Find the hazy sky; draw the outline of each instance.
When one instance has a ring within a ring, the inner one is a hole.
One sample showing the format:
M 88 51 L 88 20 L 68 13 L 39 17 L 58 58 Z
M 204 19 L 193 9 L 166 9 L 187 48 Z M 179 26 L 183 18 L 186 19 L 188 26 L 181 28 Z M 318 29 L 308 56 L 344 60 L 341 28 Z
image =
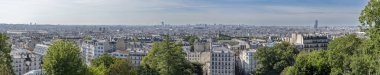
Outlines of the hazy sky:
M 125 24 L 129 25 L 134 24 L 158 24 L 162 21 L 169 24 L 197 24 L 201 23 L 212 24 L 238 24 L 261 25 L 312 25 L 317 18 L 320 22 L 320 25 L 357 25 L 359 24 L 357 19 L 363 7 L 367 4 L 368 0 L 0 0 L 0 23 L 24 23 L 35 22 L 41 24 Z

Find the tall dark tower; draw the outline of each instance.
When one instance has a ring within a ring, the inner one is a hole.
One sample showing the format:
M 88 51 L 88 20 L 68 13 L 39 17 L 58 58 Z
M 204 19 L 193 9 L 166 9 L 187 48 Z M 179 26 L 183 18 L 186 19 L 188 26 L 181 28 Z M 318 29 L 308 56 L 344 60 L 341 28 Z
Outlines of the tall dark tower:
M 314 28 L 317 29 L 318 27 L 318 20 L 316 20 L 315 23 Z

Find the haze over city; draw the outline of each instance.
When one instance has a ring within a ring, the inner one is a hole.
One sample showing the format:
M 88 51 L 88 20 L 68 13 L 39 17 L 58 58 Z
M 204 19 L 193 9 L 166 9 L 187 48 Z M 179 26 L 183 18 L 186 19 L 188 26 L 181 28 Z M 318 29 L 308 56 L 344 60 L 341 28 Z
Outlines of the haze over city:
M 163 21 L 168 24 L 176 25 L 197 24 L 235 24 L 258 25 L 275 25 L 279 26 L 284 25 L 294 25 L 298 26 L 313 25 L 315 20 L 318 19 L 321 26 L 328 26 L 341 25 L 355 26 L 360 25 L 357 18 L 360 14 L 360 12 L 368 0 L 1 0 L 0 11 L 0 23 L 23 24 L 29 24 L 30 22 L 40 24 L 50 24 L 73 25 L 154 25 L 159 24 Z

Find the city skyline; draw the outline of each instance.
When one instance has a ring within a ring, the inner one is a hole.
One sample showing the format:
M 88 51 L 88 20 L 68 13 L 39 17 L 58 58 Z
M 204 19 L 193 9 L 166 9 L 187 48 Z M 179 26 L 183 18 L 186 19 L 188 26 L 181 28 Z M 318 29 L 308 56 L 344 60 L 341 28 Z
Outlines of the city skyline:
M 2 0 L 0 7 L 2 9 L 0 13 L 0 23 L 6 23 L 29 24 L 30 22 L 40 24 L 51 24 L 76 25 L 74 24 L 85 25 L 150 25 L 159 24 L 163 21 L 167 24 L 179 24 L 183 25 L 188 24 L 235 24 L 258 25 L 267 25 L 312 26 L 317 18 L 320 22 L 319 26 L 340 25 L 346 25 L 351 26 L 360 25 L 357 19 L 360 14 L 360 12 L 367 2 L 369 0 L 283 0 L 279 1 L 271 0 L 190 0 L 192 1 L 184 0 L 8 0 Z

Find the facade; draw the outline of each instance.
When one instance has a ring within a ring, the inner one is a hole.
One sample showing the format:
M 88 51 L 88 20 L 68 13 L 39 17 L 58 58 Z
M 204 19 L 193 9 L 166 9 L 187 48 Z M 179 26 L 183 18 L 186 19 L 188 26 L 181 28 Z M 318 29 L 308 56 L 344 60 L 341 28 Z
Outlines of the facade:
M 212 47 L 211 55 L 210 60 L 211 58 L 210 63 L 210 65 L 208 70 L 209 75 L 235 75 L 235 61 L 234 52 L 226 48 L 221 46 L 216 46 L 218 47 Z
M 326 35 L 318 34 L 295 34 L 295 33 L 291 35 L 291 38 L 287 39 L 284 40 L 287 41 L 292 44 L 297 45 L 301 45 L 301 49 L 304 50 L 309 50 L 307 51 L 316 50 L 320 50 L 327 49 L 327 47 L 329 40 L 327 36 Z
M 186 59 L 190 61 L 191 62 L 200 62 L 201 52 L 194 52 L 186 51 L 187 57 L 186 55 Z
M 42 69 L 41 68 L 41 66 L 42 60 L 39 55 L 34 54 L 31 52 L 25 49 L 12 49 L 11 53 L 10 54 L 12 59 L 12 63 L 11 64 L 14 71 L 16 75 L 23 75 L 23 74 L 28 72 L 32 70 Z
M 148 51 L 142 50 L 133 50 L 135 51 L 130 51 L 129 53 L 129 57 L 131 60 L 132 64 L 136 65 L 135 66 L 135 67 L 139 66 L 143 58 L 143 57 L 147 55 Z
M 256 60 L 255 62 L 254 56 L 253 58 L 255 52 L 257 51 L 255 50 L 245 50 L 241 52 L 240 55 L 240 62 L 241 66 L 240 66 L 242 70 L 242 73 L 245 75 L 250 75 L 251 72 L 255 70 Z
M 81 49 L 82 56 L 83 55 L 85 56 L 85 60 L 84 61 L 88 64 L 90 64 L 92 59 L 94 59 L 103 54 L 106 53 L 106 52 L 110 46 L 108 46 L 108 42 L 107 42 L 104 40 L 90 40 L 86 41 L 82 44 Z

